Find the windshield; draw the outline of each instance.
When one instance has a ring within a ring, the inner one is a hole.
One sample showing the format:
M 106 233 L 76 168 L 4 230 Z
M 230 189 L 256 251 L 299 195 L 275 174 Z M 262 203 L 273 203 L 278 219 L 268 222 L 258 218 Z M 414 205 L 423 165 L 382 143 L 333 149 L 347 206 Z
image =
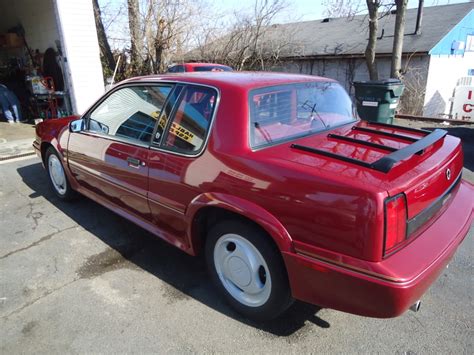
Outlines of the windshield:
M 263 88 L 251 91 L 250 96 L 250 139 L 252 148 L 260 147 L 299 137 L 331 128 L 342 124 L 352 122 L 357 118 L 350 98 L 341 85 L 335 82 L 308 82 L 310 83 L 292 84 Z

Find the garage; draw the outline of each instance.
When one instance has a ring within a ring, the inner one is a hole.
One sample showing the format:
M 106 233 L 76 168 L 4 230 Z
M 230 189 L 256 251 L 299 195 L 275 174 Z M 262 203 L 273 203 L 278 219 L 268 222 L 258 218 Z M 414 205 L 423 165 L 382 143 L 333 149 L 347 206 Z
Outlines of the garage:
M 3 98 L 0 113 L 3 136 L 8 136 L 5 130 L 11 130 L 7 122 L 21 121 L 25 123 L 33 123 L 36 118 L 53 119 L 84 112 L 104 91 L 104 85 L 97 37 L 91 1 L 43 0 L 0 0 L 0 85 L 0 94 Z M 15 125 L 15 131 L 25 129 Z

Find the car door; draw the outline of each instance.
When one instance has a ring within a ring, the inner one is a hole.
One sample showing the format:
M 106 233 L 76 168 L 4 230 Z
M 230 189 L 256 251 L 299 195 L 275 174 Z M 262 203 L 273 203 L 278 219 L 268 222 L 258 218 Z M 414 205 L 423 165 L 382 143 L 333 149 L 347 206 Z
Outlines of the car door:
M 193 183 L 188 174 L 192 165 L 196 163 L 204 149 L 211 125 L 212 120 L 218 95 L 216 90 L 209 87 L 194 85 L 178 86 L 170 98 L 166 107 L 160 119 L 159 127 L 163 127 L 163 132 L 159 131 L 154 137 L 149 155 L 149 202 L 153 221 L 158 224 L 164 233 L 164 237 L 185 250 L 186 246 L 184 241 L 186 225 L 184 219 L 185 210 L 191 201 L 202 192 L 200 187 Z
M 93 192 L 97 196 L 104 199 L 115 206 L 144 220 L 152 220 L 147 199 L 149 169 L 148 165 L 150 141 L 165 101 L 172 89 L 172 85 L 131 85 L 116 89 L 89 111 L 85 116 L 85 130 L 70 135 L 68 146 L 68 162 L 70 169 L 81 187 Z

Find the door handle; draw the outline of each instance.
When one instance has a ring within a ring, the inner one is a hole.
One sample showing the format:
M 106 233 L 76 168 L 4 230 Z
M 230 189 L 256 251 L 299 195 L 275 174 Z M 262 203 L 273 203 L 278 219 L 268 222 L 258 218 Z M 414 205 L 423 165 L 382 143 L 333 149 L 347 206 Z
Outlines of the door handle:
M 139 159 L 131 157 L 127 157 L 127 161 L 129 166 L 136 168 L 139 168 L 141 166 L 145 166 L 145 162 L 144 161 L 140 161 Z

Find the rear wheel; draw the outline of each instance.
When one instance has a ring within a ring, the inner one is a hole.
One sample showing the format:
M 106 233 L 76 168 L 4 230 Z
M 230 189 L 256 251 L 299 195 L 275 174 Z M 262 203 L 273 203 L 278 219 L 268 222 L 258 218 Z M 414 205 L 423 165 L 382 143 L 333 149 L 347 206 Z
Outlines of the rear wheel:
M 56 151 L 50 146 L 46 151 L 45 160 L 46 166 L 48 173 L 49 179 L 55 193 L 60 199 L 67 201 L 72 200 L 76 195 L 75 191 L 71 187 L 64 169 L 61 159 Z
M 257 320 L 268 320 L 276 317 L 286 310 L 292 302 L 288 279 L 281 255 L 269 236 L 258 228 L 248 223 L 236 220 L 228 220 L 215 225 L 210 231 L 206 243 L 206 259 L 211 276 L 218 289 L 222 292 L 231 306 L 246 317 Z

